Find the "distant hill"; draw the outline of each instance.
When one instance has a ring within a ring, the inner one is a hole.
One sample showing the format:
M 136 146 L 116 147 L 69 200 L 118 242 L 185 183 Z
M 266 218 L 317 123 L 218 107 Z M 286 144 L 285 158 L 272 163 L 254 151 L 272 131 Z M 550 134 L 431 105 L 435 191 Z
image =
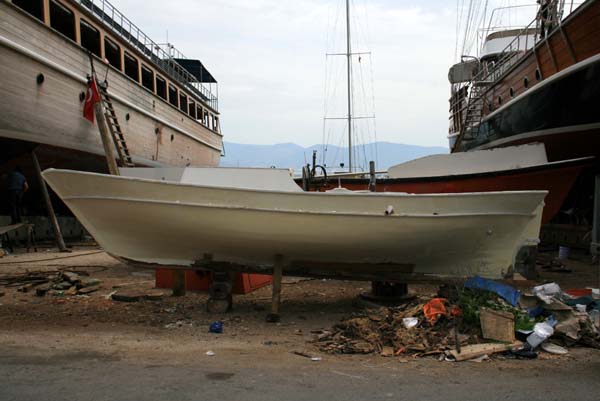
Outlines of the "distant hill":
M 311 162 L 313 149 L 318 151 L 318 162 L 321 162 L 322 145 L 313 145 L 306 148 L 292 143 L 286 143 L 270 145 L 259 145 L 225 142 L 225 157 L 221 158 L 220 165 L 224 167 L 271 167 L 300 169 L 306 162 Z M 393 165 L 417 158 L 433 154 L 448 153 L 448 149 L 444 147 L 428 147 L 385 142 L 378 142 L 365 145 L 364 152 L 368 155 L 375 155 L 375 146 L 377 146 L 378 170 L 384 170 Z M 326 156 L 329 166 L 334 163 L 337 168 L 340 162 L 347 164 L 347 148 L 329 145 Z M 364 165 L 365 157 L 361 157 Z M 363 151 L 361 146 L 361 156 Z

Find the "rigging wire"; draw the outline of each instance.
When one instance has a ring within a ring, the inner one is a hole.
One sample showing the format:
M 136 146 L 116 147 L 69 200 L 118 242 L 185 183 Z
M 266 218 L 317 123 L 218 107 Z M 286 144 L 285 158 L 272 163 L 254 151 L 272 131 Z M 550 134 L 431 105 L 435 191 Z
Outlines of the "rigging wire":
M 367 148 L 367 142 L 377 142 L 376 124 L 368 119 L 356 119 L 356 117 L 374 116 L 375 105 L 374 82 L 372 56 L 359 55 L 353 54 L 351 58 L 351 80 L 350 95 L 352 115 L 354 117 L 351 121 L 353 147 L 351 151 L 355 166 L 365 167 L 367 158 L 371 158 L 378 162 L 378 153 L 376 144 Z M 343 127 L 343 133 L 340 137 L 340 145 L 348 136 L 348 127 L 347 120 L 342 119 L 335 121 L 327 117 L 339 118 L 346 113 L 340 112 L 343 108 L 340 102 L 342 98 L 341 93 L 347 86 L 342 84 L 341 76 L 345 76 L 346 60 L 332 56 L 326 56 L 326 78 L 324 95 L 323 141 L 321 158 L 322 164 L 327 165 L 338 161 L 340 149 L 333 150 L 330 146 L 335 143 L 341 127 L 339 121 L 346 121 Z M 369 26 L 367 1 L 349 1 L 354 11 L 351 15 L 352 42 L 354 53 L 359 53 L 363 45 L 371 42 Z M 334 54 L 339 54 L 339 39 L 343 36 L 345 48 L 345 24 L 341 23 L 343 18 L 345 23 L 345 1 L 337 1 L 335 10 L 333 23 L 328 20 L 328 28 L 333 27 L 333 34 L 328 30 L 326 45 L 327 50 Z M 371 74 L 370 83 L 364 78 L 367 73 Z M 364 64 L 369 63 L 368 69 Z M 368 113 L 370 107 L 372 112 Z

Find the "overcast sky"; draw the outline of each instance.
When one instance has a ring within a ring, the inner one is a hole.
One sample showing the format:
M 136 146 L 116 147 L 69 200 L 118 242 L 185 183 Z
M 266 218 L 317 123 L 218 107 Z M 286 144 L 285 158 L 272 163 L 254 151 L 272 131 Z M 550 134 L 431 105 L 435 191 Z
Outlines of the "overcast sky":
M 292 142 L 305 146 L 321 143 L 323 135 L 324 97 L 326 64 L 325 51 L 344 51 L 343 47 L 332 49 L 337 13 L 344 0 L 217 0 L 113 0 L 114 5 L 157 42 L 165 42 L 167 29 L 170 41 L 189 58 L 199 58 L 218 80 L 222 129 L 227 141 L 245 143 L 266 144 Z M 355 50 L 370 50 L 372 57 L 377 133 L 378 140 L 421 145 L 447 145 L 449 83 L 447 79 L 447 70 L 455 60 L 456 1 L 354 0 L 360 26 L 356 26 L 358 43 Z

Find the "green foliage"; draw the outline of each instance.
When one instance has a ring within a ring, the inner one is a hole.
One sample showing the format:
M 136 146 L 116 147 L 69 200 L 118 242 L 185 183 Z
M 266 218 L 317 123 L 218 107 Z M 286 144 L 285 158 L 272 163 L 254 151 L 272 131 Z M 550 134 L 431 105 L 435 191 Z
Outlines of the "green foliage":
M 513 314 L 515 319 L 515 330 L 532 330 L 535 323 L 540 320 L 530 318 L 527 313 L 511 306 L 494 293 L 487 291 L 475 289 L 460 289 L 458 293 L 458 304 L 463 313 L 463 321 L 466 326 L 480 328 L 480 323 L 479 308 L 484 307 L 495 310 L 509 312 Z

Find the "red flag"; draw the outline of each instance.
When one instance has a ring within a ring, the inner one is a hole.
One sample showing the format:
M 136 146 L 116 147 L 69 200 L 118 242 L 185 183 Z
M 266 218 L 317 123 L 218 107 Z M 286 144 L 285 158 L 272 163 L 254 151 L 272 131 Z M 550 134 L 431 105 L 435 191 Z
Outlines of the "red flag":
M 94 104 L 100 101 L 100 96 L 96 84 L 95 80 L 96 79 L 92 78 L 88 80 L 88 86 L 85 100 L 83 110 L 83 116 L 92 123 L 94 122 Z

